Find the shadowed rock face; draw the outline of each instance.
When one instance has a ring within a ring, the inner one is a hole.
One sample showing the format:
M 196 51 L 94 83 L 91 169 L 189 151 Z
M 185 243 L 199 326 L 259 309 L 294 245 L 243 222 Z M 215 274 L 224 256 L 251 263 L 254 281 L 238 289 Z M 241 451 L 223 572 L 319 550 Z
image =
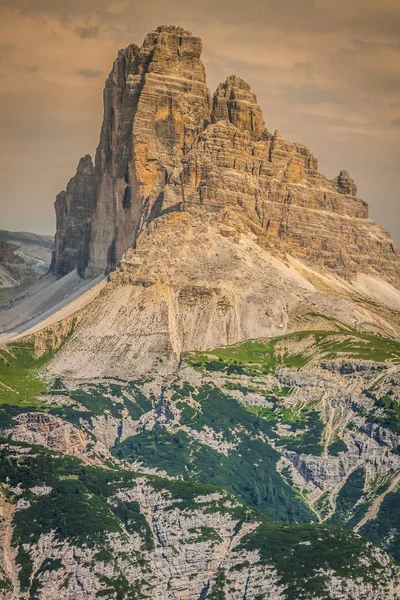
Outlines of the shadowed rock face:
M 53 268 L 61 276 L 78 265 L 81 275 L 93 276 L 114 268 L 129 247 L 135 247 L 137 237 L 147 228 L 148 223 L 164 213 L 182 210 L 196 214 L 218 212 L 223 220 L 226 211 L 235 211 L 257 238 L 260 245 L 298 258 L 320 269 L 333 271 L 346 278 L 353 278 L 358 272 L 377 273 L 398 285 L 400 268 L 399 251 L 387 233 L 369 219 L 367 204 L 356 197 L 357 188 L 347 172 L 342 170 L 336 179 L 329 180 L 318 172 L 318 161 L 305 146 L 285 140 L 277 133 L 268 133 L 255 96 L 246 82 L 234 75 L 218 86 L 212 100 L 206 86 L 204 68 L 200 59 L 201 40 L 179 27 L 163 26 L 147 35 L 141 49 L 134 44 L 120 51 L 107 80 L 104 92 L 104 117 L 94 169 L 84 187 L 91 199 L 85 194 L 83 203 L 80 183 L 60 194 L 56 202 L 57 220 L 56 250 Z M 69 221 L 75 223 L 68 234 Z
M 66 189 L 58 194 L 55 204 L 57 232 L 55 238 L 55 249 L 50 269 L 62 277 L 77 267 L 82 257 L 83 248 L 82 244 L 93 213 L 93 164 L 91 156 L 87 155 L 80 159 L 75 176 L 69 182 Z

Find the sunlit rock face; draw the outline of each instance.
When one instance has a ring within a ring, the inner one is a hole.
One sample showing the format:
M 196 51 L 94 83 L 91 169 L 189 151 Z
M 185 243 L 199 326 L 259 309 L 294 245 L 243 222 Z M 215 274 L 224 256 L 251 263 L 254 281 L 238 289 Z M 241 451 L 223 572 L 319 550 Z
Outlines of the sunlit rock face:
M 299 258 L 317 268 L 334 272 L 348 279 L 359 273 L 379 273 L 394 284 L 399 281 L 399 251 L 387 233 L 369 219 L 367 204 L 356 197 L 357 188 L 347 171 L 342 170 L 336 179 L 330 180 L 318 172 L 318 161 L 304 145 L 284 140 L 276 130 L 273 134 L 266 129 L 260 107 L 248 84 L 234 74 L 218 87 L 212 99 L 206 86 L 205 71 L 201 59 L 201 40 L 180 27 L 162 26 L 147 35 L 141 48 L 133 44 L 118 53 L 104 90 L 104 116 L 94 169 L 89 156 L 82 160 L 77 173 L 56 201 L 57 223 L 56 247 L 53 269 L 60 276 L 77 267 L 82 276 L 93 276 L 114 269 L 127 249 L 136 245 L 136 240 L 154 219 L 167 212 L 217 213 L 222 222 L 226 211 L 235 211 L 264 247 Z

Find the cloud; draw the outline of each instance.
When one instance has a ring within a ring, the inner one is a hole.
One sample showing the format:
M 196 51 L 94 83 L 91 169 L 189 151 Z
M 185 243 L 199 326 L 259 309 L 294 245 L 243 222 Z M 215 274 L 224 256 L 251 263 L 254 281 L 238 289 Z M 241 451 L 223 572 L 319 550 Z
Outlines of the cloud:
M 76 71 L 75 74 L 81 77 L 88 78 L 90 79 L 99 77 L 104 73 L 100 70 L 88 68 L 83 68 Z
M 31 65 L 20 64 L 16 65 L 19 70 L 27 72 L 32 72 L 32 73 L 36 72 L 40 69 L 40 65 Z
M 290 104 L 312 105 L 330 103 L 341 104 L 343 101 L 335 90 L 322 88 L 315 85 L 307 85 L 297 86 L 289 85 L 283 87 L 283 98 Z
M 95 26 L 77 26 L 74 30 L 77 35 L 83 39 L 94 39 L 99 37 L 100 35 L 100 31 L 99 27 Z
M 15 48 L 16 47 L 11 44 L 5 43 L 0 43 L 0 61 L 4 60 L 4 59 L 8 58 L 9 55 Z

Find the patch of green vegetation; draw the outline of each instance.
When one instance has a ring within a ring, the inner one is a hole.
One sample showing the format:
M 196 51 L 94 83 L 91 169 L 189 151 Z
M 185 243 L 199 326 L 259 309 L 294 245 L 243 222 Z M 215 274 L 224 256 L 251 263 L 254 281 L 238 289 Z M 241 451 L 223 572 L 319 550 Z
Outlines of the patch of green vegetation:
M 400 563 L 400 525 L 399 521 L 400 507 L 400 491 L 390 492 L 384 498 L 379 511 L 377 517 L 368 521 L 360 530 L 360 534 L 366 537 L 376 544 L 380 546 L 390 554 L 396 561 Z
M 285 586 L 285 599 L 296 600 L 300 598 L 320 598 L 326 600 L 331 600 L 327 586 L 329 575 L 324 573 L 332 571 L 339 578 L 360 577 L 373 585 L 379 580 L 380 565 L 371 559 L 371 553 L 366 545 L 366 541 L 352 533 L 335 527 L 322 525 L 286 525 L 269 522 L 264 522 L 255 531 L 243 537 L 236 550 L 258 551 L 264 564 L 274 566 L 278 574 L 278 583 Z M 367 556 L 371 564 L 367 569 L 363 563 Z
M 315 504 L 315 508 L 322 519 L 325 519 L 330 512 L 332 507 L 329 500 L 329 496 L 328 492 L 324 492 L 320 497 Z
M 340 451 L 341 452 L 347 452 L 348 448 L 345 442 L 341 439 L 337 439 L 328 446 L 328 454 L 332 456 L 339 456 Z
M 55 536 L 61 540 L 70 539 L 79 545 L 93 546 L 102 541 L 106 532 L 121 531 L 122 520 L 106 500 L 122 486 L 128 487 L 134 485 L 134 474 L 121 471 L 108 471 L 104 469 L 84 466 L 81 461 L 73 457 L 55 455 L 43 449 L 34 447 L 22 456 L 10 452 L 8 444 L 0 447 L 0 481 L 14 487 L 21 485 L 23 492 L 23 497 L 29 500 L 30 506 L 15 513 L 14 522 L 13 543 L 21 548 L 23 544 L 36 542 L 43 533 L 55 532 Z M 33 495 L 30 490 L 33 486 L 51 486 L 51 491 L 44 495 Z M 24 564 L 20 576 L 26 580 L 28 576 L 23 574 L 29 572 L 28 555 L 20 554 L 20 560 Z M 143 532 L 144 524 L 142 519 L 135 513 L 137 529 L 146 537 L 149 532 Z M 133 517 L 133 509 L 131 505 L 127 509 Z
M 164 470 L 171 476 L 213 485 L 228 490 L 243 501 L 260 510 L 275 520 L 291 522 L 309 522 L 315 519 L 313 515 L 291 487 L 276 470 L 276 464 L 280 456 L 272 447 L 258 439 L 252 439 L 243 435 L 235 449 L 226 456 L 192 439 L 183 431 L 154 430 L 144 432 L 126 440 L 113 450 L 113 454 L 119 458 L 131 461 L 139 460 L 146 466 Z
M 46 558 L 42 563 L 38 571 L 38 573 L 46 572 L 47 571 L 49 572 L 58 570 L 61 568 L 63 568 L 63 564 L 61 559 Z
M 44 404 L 39 397 L 46 391 L 46 385 L 40 374 L 40 369 L 44 367 L 54 353 L 50 350 L 39 358 L 35 357 L 33 344 L 16 342 L 0 349 L 0 404 L 20 406 L 21 408 L 32 407 L 42 407 Z
M 209 484 L 203 484 L 187 481 L 163 479 L 154 475 L 154 477 L 148 477 L 149 484 L 156 490 L 162 492 L 167 492 L 169 496 L 175 500 L 172 506 L 174 508 L 178 507 L 182 510 L 193 510 L 200 505 L 199 502 L 199 497 L 206 497 L 221 491 L 216 486 Z M 202 502 L 204 503 L 208 503 L 208 499 Z
M 4 591 L 4 593 L 12 591 L 13 586 L 11 581 L 2 568 L 1 566 L 0 569 L 0 593 Z
M 307 409 L 303 409 L 299 412 L 305 417 L 304 423 L 301 418 L 300 421 L 290 421 L 292 430 L 296 431 L 304 428 L 304 433 L 294 436 L 282 437 L 278 440 L 277 445 L 284 446 L 288 450 L 316 456 L 321 456 L 323 450 L 322 441 L 322 437 L 324 426 L 317 411 L 310 411 Z
M 178 401 L 176 404 L 177 408 L 182 411 L 181 418 L 183 422 L 187 422 L 191 421 L 196 414 L 196 410 L 187 403 L 182 401 Z
M 26 406 L 18 405 L 12 405 L 3 403 L 5 404 L 0 404 L 0 431 L 10 428 L 14 425 L 14 418 L 20 414 L 26 412 L 35 412 L 41 409 L 39 405 L 24 405 Z
M 47 571 L 52 571 L 57 570 L 63 567 L 61 559 L 57 559 L 47 558 L 43 562 L 39 568 L 34 575 L 32 582 L 29 589 L 29 600 L 39 600 L 39 595 L 40 591 L 43 587 L 39 577 L 43 573 Z
M 93 546 L 102 541 L 106 532 L 115 532 L 120 531 L 120 522 L 103 500 L 91 494 L 82 481 L 72 479 L 57 482 L 49 494 L 37 497 L 27 509 L 16 512 L 14 519 L 15 526 L 13 540 L 15 544 L 30 543 L 36 543 L 41 534 L 49 533 L 54 530 L 56 538 L 61 540 L 68 539 L 72 540 L 79 545 Z
M 110 506 L 115 515 L 124 523 L 126 530 L 130 533 L 136 532 L 141 536 L 146 550 L 150 551 L 154 549 L 154 542 L 152 533 L 145 517 L 141 512 L 139 503 L 135 501 L 120 501 L 114 506 Z
M 210 593 L 208 593 L 206 597 L 210 600 L 226 600 L 226 595 L 224 591 L 226 580 L 225 570 L 220 567 L 217 571 L 215 579 L 212 587 Z
M 397 399 L 392 397 L 392 392 L 390 391 L 386 395 L 379 399 L 378 399 L 369 391 L 365 391 L 364 393 L 374 400 L 374 408 L 367 416 L 367 421 L 371 423 L 376 423 L 392 431 L 397 435 L 400 435 L 400 405 Z
M 146 582 L 142 580 L 137 580 L 132 584 L 129 583 L 125 577 L 121 576 L 117 578 L 109 578 L 103 575 L 101 578 L 102 583 L 107 587 L 104 589 L 97 592 L 96 597 L 100 598 L 104 598 L 112 600 L 140 600 L 146 598 L 150 598 L 148 595 L 144 594 L 142 590 Z
M 25 591 L 29 589 L 31 584 L 31 579 L 33 571 L 33 563 L 30 556 L 29 552 L 24 549 L 22 545 L 19 545 L 17 554 L 16 561 L 19 567 L 19 573 L 18 573 L 20 584 L 21 590 Z
M 195 535 L 190 539 L 190 543 L 195 543 L 208 542 L 217 543 L 222 542 L 222 539 L 218 533 L 214 528 L 205 526 L 193 528 L 188 529 L 188 533 Z
M 334 514 L 329 520 L 329 522 L 335 525 L 346 526 L 356 518 L 354 514 L 356 503 L 360 500 L 363 495 L 365 483 L 365 472 L 364 468 L 358 468 L 349 475 L 346 482 L 339 492 L 336 501 L 336 509 Z
M 377 362 L 392 362 L 396 364 L 400 362 L 400 343 L 396 341 L 368 334 L 361 333 L 353 331 L 350 335 L 348 331 L 341 331 L 340 333 L 336 332 L 334 333 L 330 332 L 322 339 L 318 345 L 319 350 L 325 353 L 327 357 L 331 355 L 341 355 L 345 354 L 351 358 L 358 359 L 371 360 Z
M 271 420 L 266 420 L 247 408 L 247 406 L 240 403 L 223 393 L 223 391 L 214 386 L 204 384 L 193 398 L 200 404 L 201 409 L 192 417 L 187 420 L 182 416 L 181 420 L 182 424 L 190 426 L 192 429 L 201 430 L 204 426 L 208 426 L 218 433 L 222 433 L 224 438 L 228 441 L 232 441 L 236 439 L 238 434 L 233 432 L 244 428 L 250 434 L 264 433 L 267 437 L 272 438 L 277 437 L 272 427 L 275 423 Z
M 277 337 L 266 341 L 252 340 L 226 347 L 213 349 L 211 352 L 196 352 L 186 356 L 188 363 L 195 367 L 210 371 L 224 371 L 227 375 L 234 374 L 244 374 L 252 376 L 256 375 L 274 373 L 279 366 L 285 366 L 299 368 L 305 365 L 307 361 L 302 355 L 280 355 L 275 353 L 275 345 L 283 338 Z
M 64 405 L 50 409 L 51 414 L 55 414 L 79 426 L 81 420 L 89 420 L 92 415 L 104 415 L 106 411 L 116 418 L 122 418 L 122 413 L 126 409 L 133 420 L 137 420 L 146 412 L 150 411 L 153 407 L 151 401 L 145 397 L 139 388 L 136 382 L 122 382 L 117 384 L 109 382 L 103 383 L 98 383 L 82 384 L 75 390 L 66 392 L 64 387 L 60 389 L 60 382 L 58 382 L 56 390 L 52 386 L 51 393 L 53 396 L 66 395 L 75 402 L 75 406 Z
M 242 407 L 247 411 L 255 415 L 259 419 L 269 421 L 273 421 L 275 425 L 277 420 L 277 416 L 274 409 L 266 407 L 255 405 L 247 405 L 241 404 Z M 276 437 L 274 433 L 272 437 Z
M 284 386 L 280 386 L 282 387 L 275 386 L 272 391 L 278 397 L 286 397 L 290 395 L 292 393 L 293 389 L 292 387 Z
M 350 358 L 372 360 L 378 362 L 391 362 L 396 364 L 400 362 L 400 343 L 396 341 L 358 332 L 342 326 L 335 331 L 307 331 L 291 333 L 264 341 L 256 340 L 251 340 L 227 347 L 213 349 L 212 351 L 194 352 L 186 355 L 186 359 L 189 364 L 197 368 L 208 371 L 222 371 L 228 375 L 235 374 L 257 375 L 274 373 L 281 366 L 285 366 L 298 369 L 304 367 L 317 352 L 319 357 L 329 359 L 344 355 Z M 315 341 L 313 353 L 283 353 L 275 351 L 277 344 L 283 340 L 295 343 L 309 336 L 313 336 Z
M 189 398 L 195 391 L 194 387 L 186 381 L 175 381 L 172 385 L 172 389 L 175 390 L 171 400 L 176 400 Z

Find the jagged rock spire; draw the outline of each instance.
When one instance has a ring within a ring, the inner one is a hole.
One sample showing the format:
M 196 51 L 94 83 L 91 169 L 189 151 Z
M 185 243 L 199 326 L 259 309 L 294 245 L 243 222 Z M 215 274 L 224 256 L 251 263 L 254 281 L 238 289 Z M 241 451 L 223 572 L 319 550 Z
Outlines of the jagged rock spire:
M 86 231 L 93 213 L 93 180 L 94 168 L 91 156 L 87 155 L 80 159 L 75 176 L 71 178 L 65 190 L 59 193 L 55 201 L 56 221 L 55 249 L 50 269 L 58 276 L 62 276 L 79 266 L 83 250 L 83 243 Z
M 138 239 L 151 222 L 168 212 L 217 213 L 235 212 L 241 223 L 247 223 L 258 235 L 261 243 L 278 251 L 307 259 L 311 263 L 350 277 L 361 271 L 391 272 L 391 279 L 398 280 L 398 267 L 392 258 L 398 252 L 389 236 L 382 233 L 367 233 L 368 204 L 355 197 L 358 188 L 345 170 L 333 181 L 319 173 L 317 160 L 305 145 L 285 140 L 277 131 L 272 135 L 266 131 L 260 107 L 248 84 L 234 74 L 218 86 L 212 101 L 207 88 L 199 38 L 180 27 L 162 26 L 148 34 L 141 48 L 133 44 L 118 53 L 104 90 L 104 118 L 94 168 L 87 157 L 80 163 L 77 173 L 56 201 L 57 223 L 56 248 L 53 270 L 61 276 L 76 267 L 86 276 L 95 276 L 114 268 L 128 248 L 135 247 Z M 375 251 L 379 239 L 379 255 Z
M 257 140 L 261 139 L 266 133 L 266 129 L 261 110 L 257 102 L 256 96 L 252 93 L 248 84 L 236 75 L 232 75 L 219 85 L 213 97 L 213 104 L 212 121 L 215 123 L 221 120 L 227 120 L 240 129 L 250 132 L 252 139 Z
M 163 210 L 181 202 L 181 197 L 172 192 L 168 195 L 164 195 L 164 188 L 182 157 L 193 145 L 199 134 L 210 120 L 210 97 L 205 81 L 205 70 L 200 58 L 202 46 L 200 39 L 181 27 L 161 26 L 147 35 L 141 48 L 133 45 L 119 53 L 105 87 L 104 94 L 104 117 L 100 141 L 96 156 L 94 196 L 95 205 L 87 253 L 82 266 L 88 274 L 99 274 L 106 267 L 113 268 L 125 250 L 134 244 L 137 233 L 147 220 L 156 216 Z
M 337 178 L 334 179 L 334 182 L 342 193 L 352 196 L 357 196 L 357 187 L 354 181 L 346 170 L 341 170 Z

